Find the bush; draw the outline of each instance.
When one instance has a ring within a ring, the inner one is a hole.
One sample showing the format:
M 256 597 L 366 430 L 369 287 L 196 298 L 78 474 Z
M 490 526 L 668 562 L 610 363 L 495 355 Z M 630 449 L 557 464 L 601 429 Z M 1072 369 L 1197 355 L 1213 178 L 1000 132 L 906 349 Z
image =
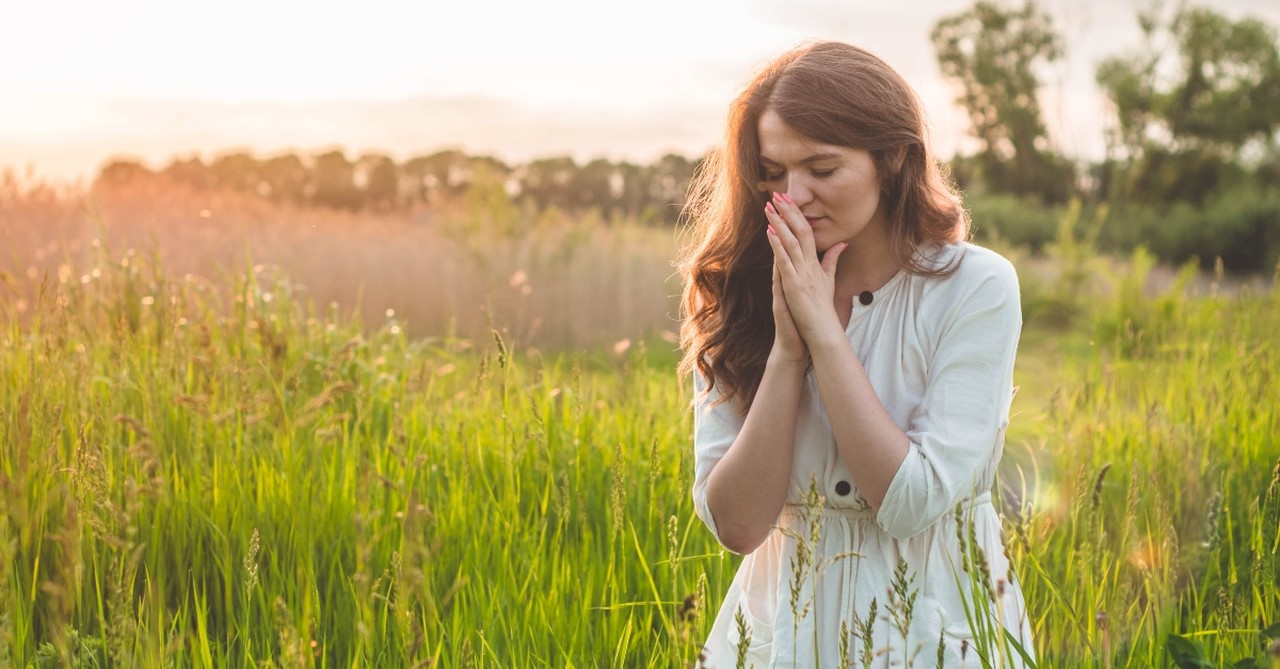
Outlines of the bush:
M 998 244 L 1004 246 L 1025 247 L 1035 254 L 1040 254 L 1046 245 L 1054 240 L 1057 233 L 1058 223 L 1064 213 L 1063 207 L 1048 207 L 1032 200 L 1004 194 L 985 194 L 967 199 L 973 224 L 974 236 L 979 243 L 986 245 Z
M 1179 203 L 1163 208 L 1133 203 L 1117 204 L 1103 229 L 1099 242 L 1103 250 L 1127 251 L 1144 244 L 1160 259 L 1176 264 L 1197 258 L 1202 267 L 1209 268 L 1219 256 L 1227 270 L 1238 273 L 1271 272 L 1280 257 L 1280 191 L 1251 188 L 1232 189 L 1215 195 L 1201 206 Z

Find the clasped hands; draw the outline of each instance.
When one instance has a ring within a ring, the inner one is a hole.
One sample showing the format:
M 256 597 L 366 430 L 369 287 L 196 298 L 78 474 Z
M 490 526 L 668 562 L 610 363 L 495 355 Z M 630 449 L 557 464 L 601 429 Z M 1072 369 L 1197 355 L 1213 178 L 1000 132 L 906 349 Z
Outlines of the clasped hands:
M 832 246 L 819 258 L 815 245 L 812 227 L 797 205 L 784 193 L 774 193 L 764 209 L 769 222 L 766 234 L 774 256 L 772 290 L 772 303 L 776 334 L 772 353 L 790 362 L 807 362 L 810 347 L 834 335 L 844 335 L 834 306 L 835 274 L 839 257 L 849 244 L 845 241 Z

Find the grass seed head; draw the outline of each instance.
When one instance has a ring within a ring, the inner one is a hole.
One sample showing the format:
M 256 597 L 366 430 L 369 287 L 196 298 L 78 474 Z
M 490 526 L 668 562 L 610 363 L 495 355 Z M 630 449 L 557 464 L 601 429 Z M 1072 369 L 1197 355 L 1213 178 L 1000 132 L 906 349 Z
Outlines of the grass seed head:
M 258 556 L 260 548 L 260 538 L 258 529 L 255 527 L 250 538 L 249 547 L 242 563 L 246 571 L 245 591 L 247 596 L 258 585 L 259 573 Z
M 735 665 L 736 669 L 748 669 L 746 664 L 748 651 L 752 637 L 752 632 L 740 607 L 735 612 L 734 617 L 739 639 L 738 645 L 736 651 L 736 660 Z

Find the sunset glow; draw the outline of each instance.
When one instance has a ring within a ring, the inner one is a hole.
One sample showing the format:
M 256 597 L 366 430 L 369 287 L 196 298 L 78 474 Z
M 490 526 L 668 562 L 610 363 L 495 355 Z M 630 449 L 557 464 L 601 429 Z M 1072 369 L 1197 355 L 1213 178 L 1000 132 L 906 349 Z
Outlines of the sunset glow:
M 878 5 L 818 0 L 796 3 L 767 0 L 692 2 L 662 0 L 637 6 L 567 0 L 537 3 L 421 3 L 378 0 L 360 8 L 290 1 L 266 3 L 232 0 L 216 4 L 130 0 L 104 4 L 63 0 L 11 6 L 0 32 L 0 166 L 34 165 L 38 175 L 62 179 L 89 175 L 109 154 L 133 155 L 158 165 L 178 154 L 212 154 L 237 148 L 266 152 L 341 146 L 349 151 L 378 150 L 400 158 L 449 146 L 521 160 L 536 155 L 606 156 L 648 161 L 669 150 L 698 155 L 716 141 L 726 103 L 758 63 L 807 38 L 834 38 L 858 43 L 882 55 L 915 85 L 930 112 L 939 149 L 948 154 L 962 142 L 966 121 L 951 103 L 954 93 L 940 77 L 927 33 L 938 17 L 964 8 L 959 0 Z M 1094 61 L 1137 44 L 1136 6 L 1058 1 L 1045 3 L 1074 48 L 1058 71 L 1047 73 L 1047 118 L 1066 153 L 1097 156 L 1102 149 L 1103 108 L 1092 79 Z M 1280 9 L 1268 2 L 1219 0 L 1222 11 L 1280 20 Z

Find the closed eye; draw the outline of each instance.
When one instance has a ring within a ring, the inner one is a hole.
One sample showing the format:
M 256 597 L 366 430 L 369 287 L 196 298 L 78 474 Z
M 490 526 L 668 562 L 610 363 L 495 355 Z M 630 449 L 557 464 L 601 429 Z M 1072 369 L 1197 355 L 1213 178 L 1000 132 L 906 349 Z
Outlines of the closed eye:
M 761 169 L 761 179 L 766 182 L 772 182 L 780 180 L 786 175 L 785 171 L 771 172 Z M 832 168 L 825 170 L 811 170 L 811 174 L 816 178 L 824 179 L 833 175 L 838 168 Z

